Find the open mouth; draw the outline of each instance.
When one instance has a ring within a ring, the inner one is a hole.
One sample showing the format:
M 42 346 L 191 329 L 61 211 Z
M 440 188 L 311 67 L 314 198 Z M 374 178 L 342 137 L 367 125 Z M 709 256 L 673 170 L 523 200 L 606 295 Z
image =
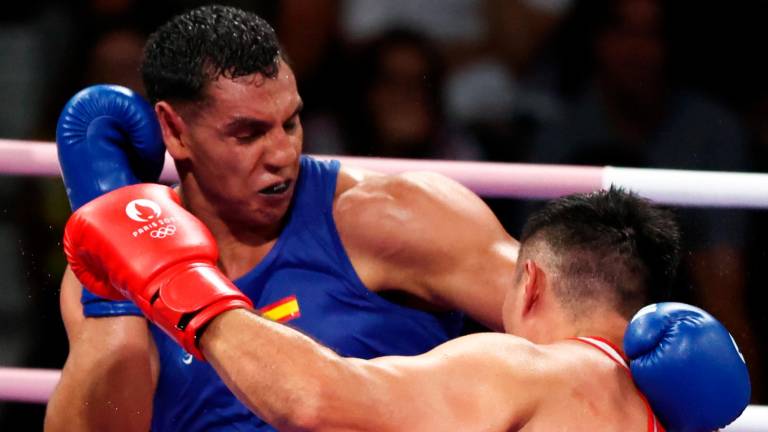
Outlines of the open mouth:
M 278 195 L 286 192 L 290 186 L 291 182 L 290 180 L 286 180 L 286 181 L 274 184 L 259 191 L 260 194 L 265 195 Z

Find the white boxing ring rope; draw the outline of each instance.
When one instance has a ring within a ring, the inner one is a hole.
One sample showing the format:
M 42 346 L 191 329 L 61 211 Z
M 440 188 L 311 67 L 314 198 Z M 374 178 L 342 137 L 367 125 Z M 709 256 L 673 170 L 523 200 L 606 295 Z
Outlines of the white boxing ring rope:
M 335 158 L 348 165 L 388 173 L 411 171 L 431 171 L 441 173 L 461 183 L 481 196 L 518 198 L 547 199 L 567 194 L 594 191 L 613 185 L 622 186 L 661 204 L 683 206 L 737 208 L 768 208 L 768 174 L 750 173 L 584 166 L 546 165 L 511 163 L 467 162 L 327 156 L 317 155 L 322 159 Z M 40 142 L 0 139 L 0 175 L 60 176 L 60 171 L 55 144 L 48 142 Z M 11 368 L 0 367 L 0 401 L 10 401 L 34 403 L 46 403 L 61 374 L 58 370 Z M 733 432 L 768 431 L 768 406 L 750 406 L 739 419 L 725 430 Z M 178 179 L 170 157 L 167 157 L 161 180 L 171 182 Z

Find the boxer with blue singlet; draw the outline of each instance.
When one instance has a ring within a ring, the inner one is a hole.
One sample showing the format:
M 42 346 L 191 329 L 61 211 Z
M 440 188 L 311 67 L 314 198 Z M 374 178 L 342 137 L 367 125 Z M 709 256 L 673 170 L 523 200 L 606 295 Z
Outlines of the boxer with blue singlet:
M 638 431 L 656 432 L 665 430 L 632 380 L 649 396 L 651 406 L 671 431 L 707 431 L 725 426 L 743 411 L 749 400 L 750 386 L 746 365 L 730 335 L 712 316 L 697 308 L 675 302 L 644 307 L 630 321 L 630 316 L 647 297 L 652 285 L 669 283 L 678 259 L 678 229 L 667 213 L 630 194 L 615 189 L 557 199 L 530 218 L 523 231 L 520 260 L 504 303 L 505 334 L 476 334 L 452 340 L 423 355 L 413 357 L 391 356 L 367 361 L 341 357 L 300 333 L 254 314 L 247 299 L 215 266 L 215 242 L 204 225 L 178 205 L 180 199 L 171 189 L 157 185 L 136 185 L 115 191 L 84 206 L 72 216 L 65 231 L 64 249 L 74 272 L 104 297 L 132 299 L 149 319 L 186 350 L 206 359 L 245 405 L 281 430 L 354 430 L 358 431 L 455 430 L 513 431 L 519 430 Z M 176 234 L 160 240 L 129 235 L 136 223 L 120 215 L 127 204 L 139 198 L 152 200 L 178 227 Z M 631 359 L 632 376 L 619 347 L 622 342 Z M 139 253 L 142 259 L 130 259 L 125 250 Z
M 344 355 L 368 358 L 386 355 L 419 354 L 459 334 L 462 310 L 493 330 L 502 328 L 500 307 L 507 281 L 514 270 L 517 245 L 478 197 L 443 176 L 423 173 L 383 176 L 301 156 L 302 132 L 299 114 L 302 104 L 292 72 L 282 58 L 272 29 L 255 15 L 227 7 L 211 6 L 194 10 L 165 24 L 148 41 L 143 71 L 154 114 L 142 114 L 148 123 L 159 119 L 163 144 L 175 161 L 180 177 L 179 191 L 183 204 L 212 231 L 220 254 L 217 265 L 264 315 L 296 327 Z M 132 302 L 111 302 L 83 291 L 82 306 L 77 300 L 82 288 L 70 271 L 62 283 L 62 311 L 71 345 L 62 378 L 49 404 L 46 419 L 47 430 L 230 430 L 272 430 L 236 398 L 207 363 L 196 360 L 155 326 L 150 327 Z M 120 123 L 100 120 L 113 115 L 110 108 L 96 111 L 76 98 L 70 104 L 89 131 L 72 148 L 69 136 L 59 135 L 59 152 L 72 153 L 61 160 L 73 208 L 107 190 L 149 178 L 132 176 L 134 157 L 122 146 L 133 140 Z M 166 236 L 169 228 L 151 206 L 134 204 L 127 213 L 141 221 L 134 235 Z M 67 173 L 80 171 L 99 180 L 103 164 L 125 171 L 122 180 L 106 184 L 69 181 Z M 109 99 L 116 96 L 99 88 L 85 92 L 97 98 Z M 156 163 L 156 154 L 139 157 Z

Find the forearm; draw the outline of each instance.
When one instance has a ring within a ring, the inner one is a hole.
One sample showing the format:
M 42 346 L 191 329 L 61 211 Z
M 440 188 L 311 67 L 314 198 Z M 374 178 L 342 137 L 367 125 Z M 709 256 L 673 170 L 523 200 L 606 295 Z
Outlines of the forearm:
M 47 406 L 45 424 L 45 431 L 149 431 L 152 412 L 152 400 L 156 371 L 149 356 L 148 343 L 149 334 L 144 320 L 133 317 L 89 319 L 84 322 L 82 329 L 75 337 L 60 380 Z M 108 327 L 117 337 L 104 344 L 102 331 Z M 132 329 L 142 327 L 143 332 Z M 127 320 L 131 322 L 115 322 Z
M 375 375 L 370 373 L 361 361 L 342 358 L 309 338 L 290 328 L 261 318 L 245 309 L 227 311 L 213 320 L 202 336 L 200 346 L 205 356 L 225 383 L 249 409 L 280 430 L 318 430 L 340 428 L 362 430 L 371 423 L 370 418 L 380 405 L 374 401 L 379 381 Z

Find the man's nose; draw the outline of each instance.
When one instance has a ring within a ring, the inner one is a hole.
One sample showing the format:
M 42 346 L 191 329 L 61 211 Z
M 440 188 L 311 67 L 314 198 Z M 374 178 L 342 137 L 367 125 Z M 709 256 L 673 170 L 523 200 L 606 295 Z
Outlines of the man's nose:
M 279 170 L 294 163 L 298 156 L 298 146 L 296 146 L 294 141 L 296 138 L 292 137 L 285 133 L 281 128 L 276 128 L 270 135 L 268 144 L 265 150 L 264 161 L 267 169 L 274 170 Z

